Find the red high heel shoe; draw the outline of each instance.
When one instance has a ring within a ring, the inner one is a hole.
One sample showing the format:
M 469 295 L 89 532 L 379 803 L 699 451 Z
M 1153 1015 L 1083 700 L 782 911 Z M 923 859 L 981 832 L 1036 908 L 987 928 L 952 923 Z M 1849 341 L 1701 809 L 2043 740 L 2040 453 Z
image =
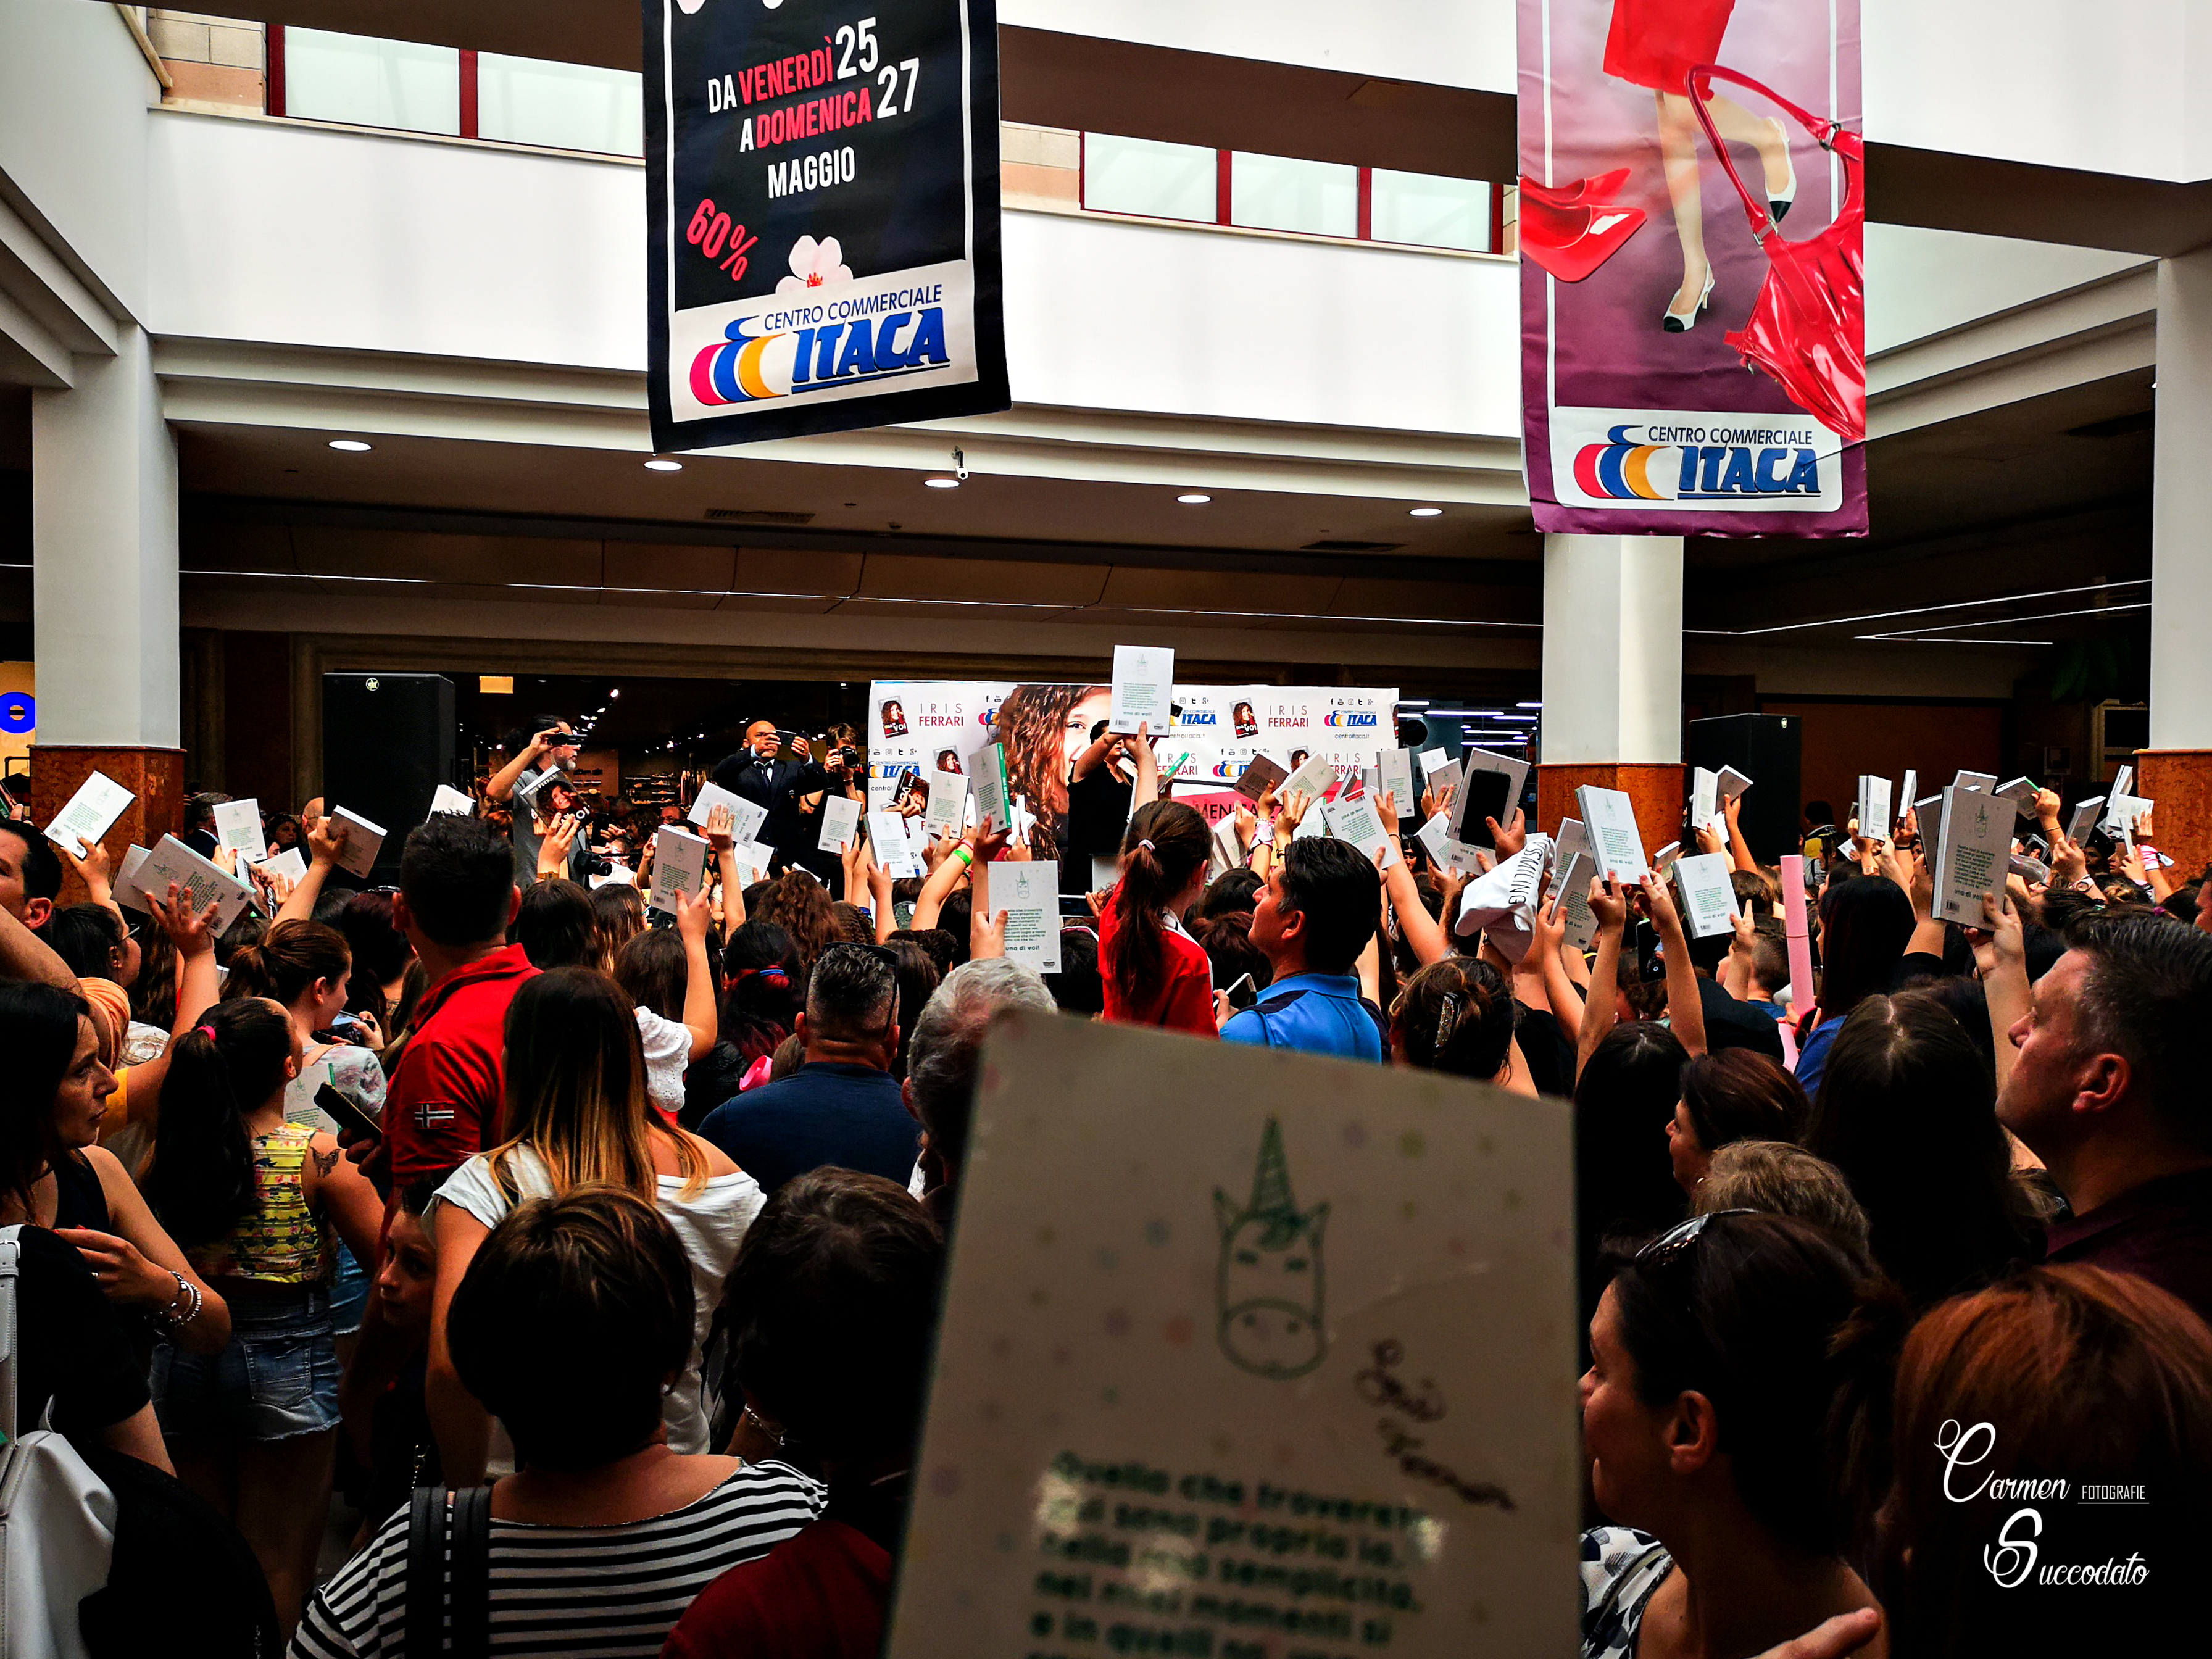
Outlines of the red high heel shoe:
M 1520 248 L 1523 255 L 1563 282 L 1579 282 L 1595 271 L 1634 234 L 1648 216 L 1641 208 L 1585 204 L 1558 205 L 1525 194 L 1521 203 L 1518 231 Z
M 1560 207 L 1608 203 L 1628 179 L 1631 169 L 1623 167 L 1558 186 L 1544 185 L 1524 175 L 1518 180 L 1517 187 L 1524 200 L 1532 198 Z

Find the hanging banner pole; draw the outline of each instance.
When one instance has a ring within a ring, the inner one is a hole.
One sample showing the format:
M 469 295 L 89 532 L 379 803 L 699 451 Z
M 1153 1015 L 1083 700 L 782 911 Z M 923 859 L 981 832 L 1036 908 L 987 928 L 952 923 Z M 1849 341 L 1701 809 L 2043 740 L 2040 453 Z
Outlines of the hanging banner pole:
M 1823 537 L 1866 534 L 1863 202 L 1858 0 L 1519 0 L 1517 240 L 1521 263 L 1525 467 L 1536 527 L 1544 532 Z
M 866 0 L 644 0 L 648 199 L 648 395 L 654 448 L 665 453 L 992 411 L 1010 406 L 1001 317 L 997 41 L 994 0 L 913 0 L 870 14 Z

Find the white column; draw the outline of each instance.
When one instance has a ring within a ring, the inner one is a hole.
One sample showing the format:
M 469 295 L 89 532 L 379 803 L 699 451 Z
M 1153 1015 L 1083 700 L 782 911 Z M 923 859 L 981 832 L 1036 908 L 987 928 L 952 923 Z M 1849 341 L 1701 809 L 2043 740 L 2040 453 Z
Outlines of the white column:
M 2155 750 L 2212 750 L 2212 653 L 2204 644 L 2204 621 L 2212 612 L 2212 249 L 2160 261 L 2158 280 L 2150 675 L 2149 748 Z
M 136 326 L 124 327 L 115 357 L 76 356 L 74 387 L 32 392 L 33 608 L 40 738 L 42 744 L 174 747 L 179 741 L 179 550 L 176 452 L 164 419 L 146 335 Z
M 1680 761 L 1683 543 L 1680 537 L 1549 535 L 1545 538 L 1542 759 L 1546 764 L 1675 764 Z

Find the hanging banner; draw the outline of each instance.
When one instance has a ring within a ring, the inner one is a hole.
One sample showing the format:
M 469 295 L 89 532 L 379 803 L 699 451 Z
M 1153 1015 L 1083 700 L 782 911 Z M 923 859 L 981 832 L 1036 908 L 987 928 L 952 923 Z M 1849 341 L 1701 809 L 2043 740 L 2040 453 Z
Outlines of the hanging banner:
M 1560 0 L 1519 0 L 1519 204 L 1525 466 L 1537 529 L 1546 532 L 1821 538 L 1866 534 L 1863 186 L 1859 0 L 1613 0 L 1609 7 Z
M 926 782 L 933 771 L 962 772 L 964 757 L 994 739 L 1006 745 L 1010 792 L 1024 797 L 1039 821 L 1031 842 L 1038 858 L 1056 858 L 1066 832 L 1069 770 L 1107 715 L 1112 695 L 1107 684 L 877 680 L 871 684 L 866 736 L 871 807 L 890 805 L 911 773 Z M 1316 754 L 1325 755 L 1343 780 L 1376 764 L 1380 749 L 1394 746 L 1398 688 L 1176 685 L 1171 689 L 1175 716 L 1169 731 L 1156 735 L 1154 750 L 1164 773 L 1175 768 L 1169 793 L 1180 799 L 1218 792 L 1234 783 L 1256 755 L 1265 754 L 1291 773 Z
M 997 410 L 1010 405 L 1001 320 L 997 42 L 994 0 L 918 0 L 867 16 L 857 0 L 647 0 L 644 7 L 649 236 L 649 404 L 655 449 L 678 451 Z

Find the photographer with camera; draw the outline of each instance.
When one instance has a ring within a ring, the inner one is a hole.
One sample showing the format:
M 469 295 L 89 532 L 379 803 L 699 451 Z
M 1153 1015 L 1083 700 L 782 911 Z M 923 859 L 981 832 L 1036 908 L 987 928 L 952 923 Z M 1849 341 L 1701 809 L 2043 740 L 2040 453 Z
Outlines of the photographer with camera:
M 830 773 L 813 758 L 811 744 L 803 735 L 778 728 L 773 720 L 763 719 L 749 723 L 744 732 L 744 747 L 718 763 L 711 777 L 717 785 L 766 810 L 769 816 L 757 838 L 776 852 L 772 868 L 778 872 L 793 863 L 805 864 L 819 835 L 807 833 L 803 798 L 825 791 L 831 786 Z M 787 739 L 793 758 L 778 758 Z
M 858 745 L 858 732 L 848 724 L 831 723 L 820 736 L 822 763 L 829 779 L 829 789 L 809 793 L 801 799 L 801 847 L 795 857 L 835 892 L 842 892 L 842 860 L 837 853 L 821 850 L 819 844 L 823 800 L 827 793 L 838 793 L 866 803 L 866 773 Z
M 554 775 L 572 775 L 577 763 L 579 739 L 568 719 L 539 714 L 530 726 L 510 735 L 507 744 L 514 757 L 489 780 L 485 793 L 491 802 L 514 802 L 511 830 L 518 880 L 526 885 L 537 878 L 541 841 L 547 829 L 559 820 L 561 810 L 574 810 L 573 786 L 568 808 L 556 810 L 552 802 L 544 798 L 552 787 Z

